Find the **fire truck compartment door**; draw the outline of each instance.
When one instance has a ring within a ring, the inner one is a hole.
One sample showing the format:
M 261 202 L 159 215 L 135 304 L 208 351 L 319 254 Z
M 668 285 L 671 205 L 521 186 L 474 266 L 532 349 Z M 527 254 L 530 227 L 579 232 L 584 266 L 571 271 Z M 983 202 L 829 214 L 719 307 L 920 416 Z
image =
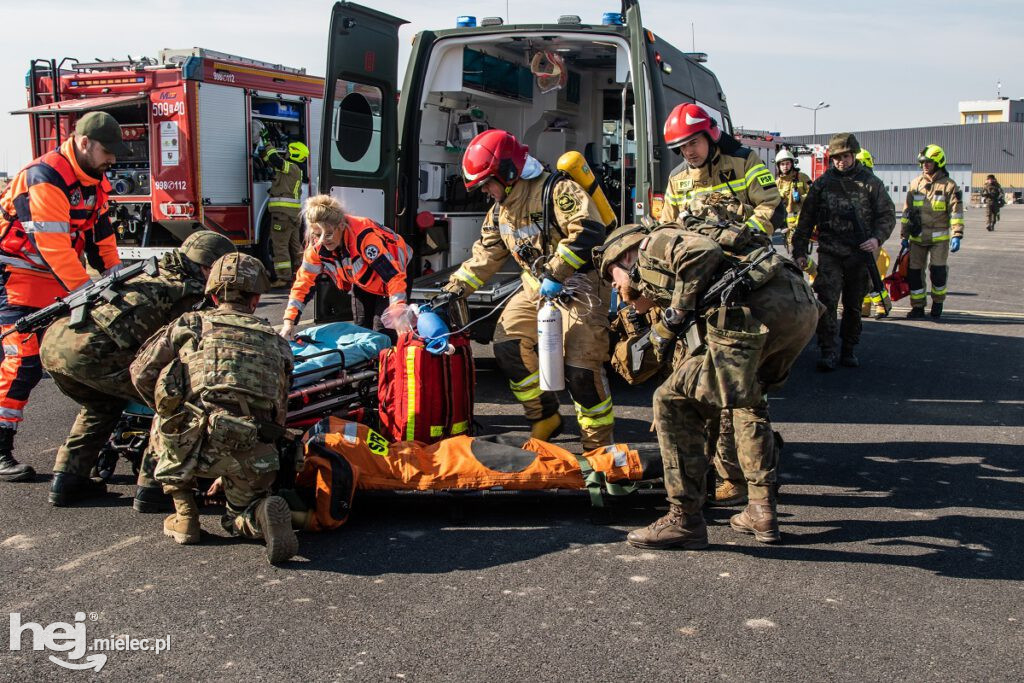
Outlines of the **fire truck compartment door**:
M 83 113 L 96 110 L 111 109 L 142 102 L 148 99 L 147 92 L 127 95 L 94 97 L 66 100 L 30 107 L 9 112 L 13 114 L 77 113 Z
M 343 1 L 335 3 L 332 11 L 321 128 L 323 143 L 320 152 L 318 190 L 339 197 L 352 211 L 393 226 L 395 218 L 397 147 L 397 96 L 398 29 L 406 21 L 361 5 Z
M 203 82 L 198 85 L 198 139 L 202 201 L 206 205 L 221 206 L 246 204 L 250 198 L 248 178 L 248 160 L 246 90 L 242 88 Z

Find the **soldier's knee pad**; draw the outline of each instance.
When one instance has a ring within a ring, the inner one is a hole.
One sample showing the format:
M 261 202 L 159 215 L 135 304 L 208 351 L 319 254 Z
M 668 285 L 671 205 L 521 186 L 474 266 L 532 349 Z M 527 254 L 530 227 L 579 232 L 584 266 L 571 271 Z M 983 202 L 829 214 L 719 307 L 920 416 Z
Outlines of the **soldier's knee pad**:
M 948 278 L 948 266 L 936 266 L 932 265 L 928 267 L 931 281 L 933 287 L 941 287 L 945 286 Z
M 605 398 L 599 388 L 603 381 L 593 369 L 582 368 L 571 366 L 566 366 L 565 373 L 567 387 L 574 401 L 587 408 L 595 406 L 602 402 Z
M 521 339 L 510 339 L 493 344 L 493 351 L 496 363 L 508 379 L 512 381 L 521 381 L 531 374 L 523 361 L 521 345 Z
M 911 290 L 919 290 L 923 288 L 922 269 L 908 269 L 907 274 L 907 282 Z

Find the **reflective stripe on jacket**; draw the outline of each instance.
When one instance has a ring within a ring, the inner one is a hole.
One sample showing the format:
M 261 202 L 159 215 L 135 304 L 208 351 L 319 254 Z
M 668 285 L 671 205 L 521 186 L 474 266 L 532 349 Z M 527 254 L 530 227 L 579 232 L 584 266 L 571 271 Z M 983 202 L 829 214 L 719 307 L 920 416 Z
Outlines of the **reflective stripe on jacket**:
M 406 271 L 412 256 L 412 250 L 400 235 L 368 218 L 347 215 L 345 219 L 347 223 L 340 247 L 331 251 L 311 245 L 306 248 L 292 288 L 284 317 L 288 320 L 297 321 L 310 296 L 317 277 L 322 273 L 327 275 L 338 289 L 349 290 L 353 285 L 378 296 L 388 296 L 391 304 L 406 300 Z
M 0 198 L 0 265 L 10 275 L 5 286 L 9 305 L 42 308 L 89 281 L 89 277 L 80 259 L 84 251 L 93 269 L 103 271 L 120 263 L 114 233 L 107 214 L 107 201 L 111 186 L 105 177 L 98 179 L 88 174 L 77 164 L 71 137 L 56 150 L 39 157 L 19 172 Z

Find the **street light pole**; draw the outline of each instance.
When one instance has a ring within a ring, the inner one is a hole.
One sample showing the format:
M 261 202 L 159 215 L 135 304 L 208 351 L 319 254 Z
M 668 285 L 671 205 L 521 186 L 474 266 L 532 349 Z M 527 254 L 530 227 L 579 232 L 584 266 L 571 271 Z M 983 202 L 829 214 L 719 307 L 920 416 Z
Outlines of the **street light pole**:
M 802 105 L 798 103 L 794 103 L 793 107 L 806 109 L 812 111 L 813 117 L 813 134 L 816 138 L 816 115 L 818 110 L 831 106 L 823 101 L 819 101 L 817 105 L 813 107 Z

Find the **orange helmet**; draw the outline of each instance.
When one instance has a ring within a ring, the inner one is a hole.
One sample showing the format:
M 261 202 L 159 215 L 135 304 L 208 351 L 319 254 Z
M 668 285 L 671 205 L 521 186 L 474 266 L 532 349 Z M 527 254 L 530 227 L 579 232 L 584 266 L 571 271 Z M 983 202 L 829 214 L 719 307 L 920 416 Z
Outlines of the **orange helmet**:
M 711 142 L 717 143 L 721 136 L 721 131 L 716 122 L 705 110 L 696 104 L 688 103 L 675 106 L 664 125 L 664 135 L 667 145 L 671 148 L 676 148 L 688 139 L 699 133 L 705 133 Z
M 464 183 L 467 190 L 477 187 L 489 178 L 493 178 L 508 188 L 520 177 L 527 159 L 528 147 L 522 144 L 512 135 L 506 131 L 498 129 L 492 129 L 483 132 L 472 139 L 462 159 L 462 167 Z

